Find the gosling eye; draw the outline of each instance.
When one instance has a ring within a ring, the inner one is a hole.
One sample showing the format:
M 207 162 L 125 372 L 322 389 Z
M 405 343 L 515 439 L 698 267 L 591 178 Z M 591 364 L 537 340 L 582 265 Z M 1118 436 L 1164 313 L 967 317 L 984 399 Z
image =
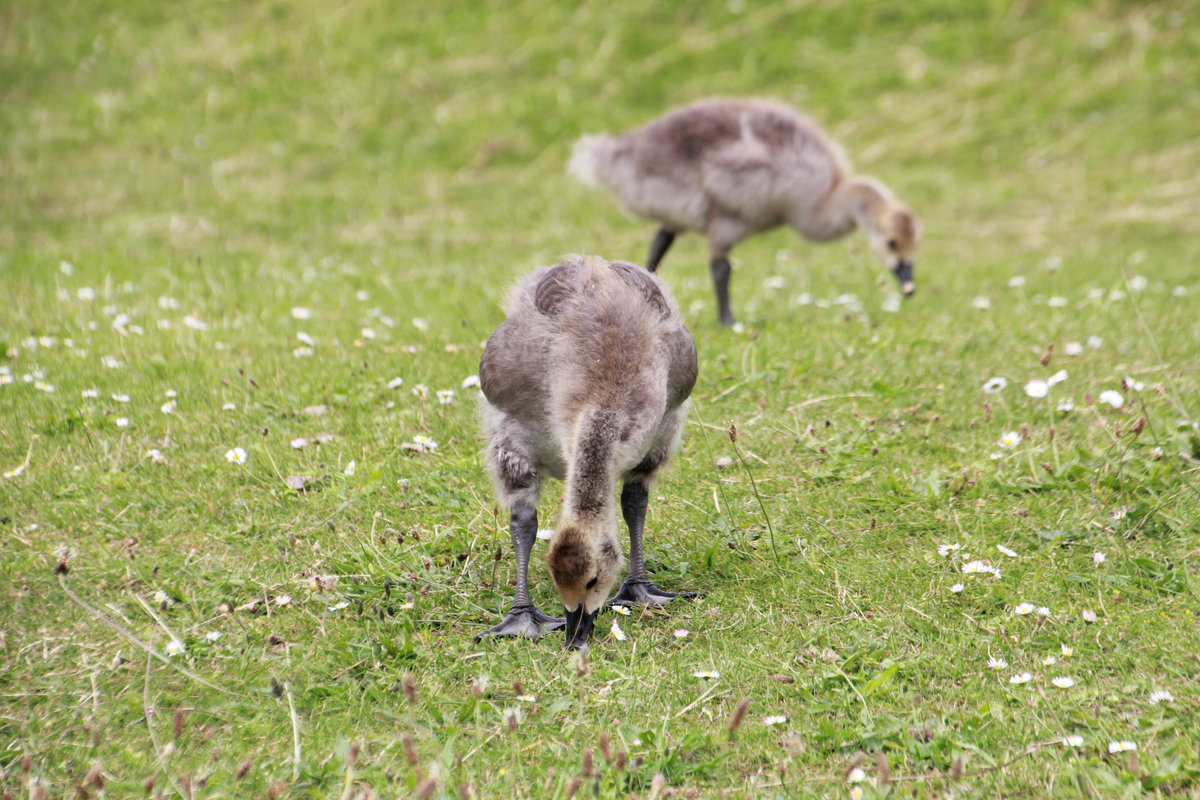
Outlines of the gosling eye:
M 598 576 L 592 578 L 586 585 L 586 589 L 591 590 L 597 584 Z
M 887 240 L 887 246 L 890 252 L 895 252 L 897 249 L 897 242 L 894 238 Z

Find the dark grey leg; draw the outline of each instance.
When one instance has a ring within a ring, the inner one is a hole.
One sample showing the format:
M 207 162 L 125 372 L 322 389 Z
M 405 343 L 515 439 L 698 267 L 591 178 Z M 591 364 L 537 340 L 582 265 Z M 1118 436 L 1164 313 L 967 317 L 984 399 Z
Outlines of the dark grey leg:
M 710 270 L 716 294 L 719 318 L 721 323 L 726 326 L 732 326 L 735 321 L 730 307 L 729 292 L 729 284 L 732 268 L 728 258 L 723 255 L 712 259 L 710 263 Z
M 672 244 L 676 235 L 674 232 L 664 227 L 660 227 L 655 236 L 652 242 L 647 262 L 646 269 L 651 272 L 655 272 L 660 262 Z
M 537 527 L 537 508 L 522 500 L 513 503 L 510 520 L 510 529 L 518 570 L 516 590 L 510 612 L 501 623 L 475 636 L 476 642 L 489 635 L 500 636 L 521 636 L 531 639 L 536 639 L 545 632 L 563 627 L 565 623 L 564 618 L 546 615 L 532 604 L 528 590 L 528 569 L 529 557 L 536 537 Z
M 649 581 L 646 573 L 642 548 L 643 529 L 648 503 L 649 487 L 643 480 L 631 477 L 623 486 L 621 497 L 622 512 L 630 533 L 630 565 L 627 577 L 617 594 L 608 604 L 620 604 L 645 603 L 659 608 L 675 597 L 695 597 L 696 593 L 691 592 L 675 593 L 662 590 Z

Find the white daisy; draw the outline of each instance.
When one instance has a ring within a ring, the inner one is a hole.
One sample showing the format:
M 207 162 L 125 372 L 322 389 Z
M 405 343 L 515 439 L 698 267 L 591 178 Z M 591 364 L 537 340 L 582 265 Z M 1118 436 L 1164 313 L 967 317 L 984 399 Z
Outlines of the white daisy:
M 1139 748 L 1135 742 L 1127 740 L 1120 740 L 1118 741 L 1110 741 L 1108 745 L 1108 751 L 1110 754 L 1114 754 L 1122 752 L 1135 751 Z
M 375 330 L 371 328 L 367 327 L 363 327 L 360 332 L 361 338 L 365 340 L 374 340 L 377 335 Z
M 175 412 L 176 406 L 176 400 L 169 400 L 160 407 L 160 411 L 164 414 L 171 414 Z
M 762 723 L 766 726 L 771 726 L 779 724 L 785 724 L 789 719 L 783 715 L 772 715 L 764 718 Z
M 1127 279 L 1126 284 L 1128 289 L 1133 292 L 1138 292 L 1142 291 L 1148 286 L 1148 282 L 1146 278 L 1139 274 L 1134 274 Z
M 247 453 L 242 447 L 236 447 L 225 452 L 225 459 L 231 463 L 241 464 L 246 462 L 247 458 Z
M 1107 404 L 1115 409 L 1120 408 L 1124 405 L 1125 400 L 1122 394 L 1113 390 L 1106 390 L 1101 392 L 1098 398 L 1098 402 Z
M 990 299 L 984 296 L 975 296 L 971 302 L 972 307 L 978 310 L 989 310 L 992 306 Z
M 357 465 L 355 460 L 349 461 L 344 470 L 344 475 L 351 476 L 355 474 Z
M 1106 554 L 1103 552 L 1097 551 L 1093 553 L 1092 558 L 1094 565 L 1098 566 L 1106 561 Z
M 1015 558 L 1019 557 L 1017 553 L 1009 548 L 1003 545 L 997 545 L 996 549 L 1003 554 L 1009 557 Z
M 1063 642 L 1060 646 L 1060 650 L 1063 657 L 1069 657 L 1073 655 L 1073 648 Z
M 708 679 L 715 679 L 719 678 L 719 672 L 712 670 L 701 670 L 693 673 L 693 677 Z
M 432 452 L 437 449 L 438 443 L 427 436 L 421 435 L 413 436 L 413 443 L 419 446 L 420 452 Z
M 1009 288 L 1018 288 L 1025 285 L 1026 281 L 1025 277 L 1021 275 L 1015 275 L 1009 279 L 1008 284 Z
M 222 410 L 227 411 L 231 411 L 236 410 L 236 404 L 231 402 L 227 402 L 222 405 Z
M 866 780 L 867 777 L 865 771 L 860 767 L 854 767 L 847 775 L 846 779 L 848 783 L 860 783 Z
M 964 584 L 960 583 L 955 583 L 950 588 L 951 593 L 961 593 L 965 588 Z
M 1075 406 L 1073 400 L 1068 399 L 1057 404 L 1056 410 L 1063 413 L 1068 413 L 1074 410 Z
M 159 464 L 166 463 L 167 459 L 158 449 L 152 449 L 147 450 L 146 456 L 151 459 L 154 463 Z
M 1064 381 L 1068 378 L 1068 370 L 1062 369 L 1052 375 L 1047 379 L 1047 383 L 1051 386 L 1055 385 Z
M 1156 690 L 1151 693 L 1149 697 L 1150 704 L 1155 705 L 1164 702 L 1173 702 L 1174 698 L 1170 692 L 1166 690 Z
M 1008 382 L 1004 377 L 996 376 L 989 379 L 984 383 L 982 388 L 985 393 L 992 394 L 996 394 L 1006 388 Z
M 615 620 L 612 623 L 610 630 L 611 634 L 619 641 L 627 641 L 627 636 Z
M 1072 356 L 1082 355 L 1083 349 L 1082 343 L 1072 341 L 1064 344 L 1063 351 L 1065 355 Z
M 166 654 L 171 657 L 183 654 L 186 650 L 184 643 L 178 639 L 172 638 L 165 647 Z
M 613 605 L 610 607 L 612 611 L 619 614 L 623 616 L 630 616 L 631 614 L 630 609 L 623 605 Z
M 291 309 L 291 315 L 298 320 L 309 320 L 312 316 L 312 312 L 310 308 L 297 306 Z
M 286 606 L 290 604 L 292 600 L 291 595 L 287 594 L 275 596 L 275 602 L 277 606 Z
M 302 449 L 308 444 L 308 440 L 302 437 L 298 437 L 290 441 L 290 446 L 294 449 Z
M 413 318 L 412 323 L 413 327 L 423 332 L 428 330 L 429 326 L 428 322 L 422 318 Z
M 1027 615 L 1033 613 L 1037 608 L 1031 603 L 1023 602 L 1014 607 L 1014 613 L 1018 615 Z
M 1019 685 L 1031 682 L 1033 677 L 1031 673 L 1027 672 L 1017 674 L 1013 675 L 1009 678 L 1009 683 L 1015 685 Z
M 1100 336 L 1092 335 L 1086 339 L 1087 346 L 1092 349 L 1098 349 L 1104 344 Z
M 314 348 L 308 346 L 304 346 L 293 349 L 293 356 L 297 358 L 311 357 L 314 353 Z
M 691 632 L 686 629 L 676 629 L 672 632 L 675 638 L 686 638 L 689 634 Z
M 439 404 L 446 405 L 450 405 L 454 403 L 456 394 L 454 389 L 443 389 L 436 392 Z
M 1059 296 L 1051 296 L 1047 301 L 1047 306 L 1054 308 L 1059 308 L 1066 307 L 1069 303 L 1066 297 Z
M 130 423 L 129 419 L 124 417 L 120 417 L 115 419 L 115 425 L 120 428 L 125 428 L 129 427 Z
M 988 667 L 991 669 L 1004 669 L 1008 667 L 1008 663 L 1003 657 L 989 657 L 988 662 Z
M 1010 449 L 1018 445 L 1022 441 L 1020 434 L 1015 431 L 1009 431 L 1003 433 L 998 442 L 998 445 L 1003 448 Z
M 1068 735 L 1062 739 L 1062 744 L 1067 747 L 1073 747 L 1077 748 L 1083 746 L 1084 740 L 1082 736 L 1077 734 L 1075 735 Z
M 476 374 L 473 374 L 464 379 L 461 384 L 461 389 L 476 388 L 481 387 L 480 377 Z
M 429 391 L 428 387 L 422 383 L 418 383 L 411 390 L 413 394 L 423 400 L 428 398 Z
M 938 552 L 940 556 L 948 556 L 949 554 L 962 548 L 962 544 L 943 544 L 938 546 Z
M 1058 660 L 1057 656 L 1052 655 L 1048 655 L 1042 658 L 1042 664 L 1048 666 L 1056 664 Z
M 1049 385 L 1046 381 L 1039 379 L 1032 379 L 1025 385 L 1024 390 L 1029 397 L 1037 399 L 1046 397 L 1049 391 Z
M 211 643 L 215 642 L 220 639 L 223 634 L 219 631 L 211 631 L 205 634 L 205 640 Z

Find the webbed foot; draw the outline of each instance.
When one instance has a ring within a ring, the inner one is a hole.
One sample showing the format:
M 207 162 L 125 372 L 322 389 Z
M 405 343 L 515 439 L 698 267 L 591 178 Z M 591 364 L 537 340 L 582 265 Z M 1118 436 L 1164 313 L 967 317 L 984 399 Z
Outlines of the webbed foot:
M 639 581 L 626 581 L 615 596 L 608 601 L 608 605 L 646 604 L 655 607 L 661 607 L 671 600 L 677 598 L 693 598 L 699 595 L 695 592 L 671 592 L 660 589 L 647 579 Z
M 514 607 L 498 625 L 478 634 L 474 637 L 477 642 L 488 636 L 519 636 L 533 640 L 550 631 L 563 628 L 566 622 L 563 617 L 553 617 L 542 612 L 533 605 Z

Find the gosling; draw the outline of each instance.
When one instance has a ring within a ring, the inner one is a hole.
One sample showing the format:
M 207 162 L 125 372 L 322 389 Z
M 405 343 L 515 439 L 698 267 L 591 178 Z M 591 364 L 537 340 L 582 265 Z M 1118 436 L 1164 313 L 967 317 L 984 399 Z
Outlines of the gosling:
M 877 179 L 853 174 L 843 150 L 812 120 L 784 104 L 754 99 L 707 99 L 673 111 L 646 125 L 617 137 L 606 135 L 586 135 L 577 141 L 567 170 L 586 184 L 606 187 L 629 213 L 660 223 L 645 266 L 654 273 L 679 231 L 700 231 L 708 238 L 710 266 L 721 324 L 735 323 L 729 299 L 730 249 L 749 236 L 786 224 L 810 240 L 821 242 L 837 239 L 861 227 L 872 250 L 894 274 L 906 298 L 914 293 L 913 258 L 922 234 L 915 216 Z
M 648 580 L 641 545 L 650 489 L 657 474 L 679 445 L 688 399 L 697 377 L 697 355 L 691 336 L 660 279 L 631 264 L 571 255 L 558 265 L 538 270 L 517 283 L 505 306 L 507 318 L 490 337 L 481 360 L 482 413 L 488 462 L 500 501 L 510 510 L 510 531 L 517 564 L 517 585 L 511 609 L 502 622 L 475 637 L 513 635 L 534 639 L 547 631 L 565 627 L 567 647 L 586 650 L 596 619 L 623 567 L 614 495 L 618 478 L 623 482 L 619 504 L 630 535 L 630 570 L 613 603 L 646 603 L 659 607 L 680 594 L 661 590 Z M 564 504 L 547 555 L 548 570 L 565 609 L 565 618 L 546 615 L 531 603 L 528 587 L 528 561 L 538 530 L 537 505 L 544 477 L 566 479 Z

